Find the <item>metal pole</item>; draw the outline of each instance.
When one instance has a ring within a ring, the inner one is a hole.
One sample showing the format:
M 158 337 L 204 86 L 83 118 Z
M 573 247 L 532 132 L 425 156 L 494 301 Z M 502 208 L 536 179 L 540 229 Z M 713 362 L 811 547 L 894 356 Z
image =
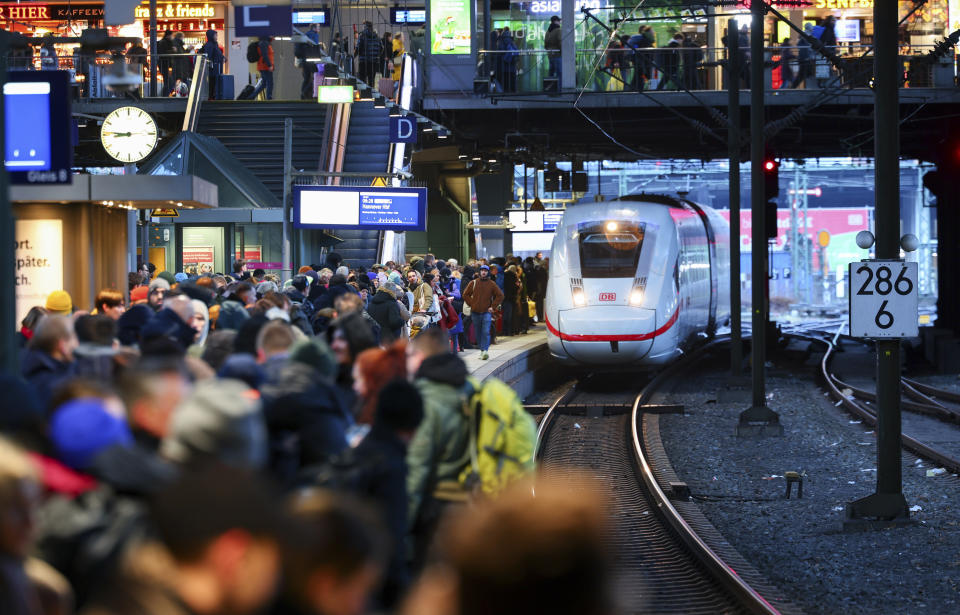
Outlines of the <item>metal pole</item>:
M 141 253 L 141 263 L 145 264 L 149 263 L 149 228 L 150 220 L 148 212 L 151 210 L 145 209 L 142 210 L 142 221 L 140 231 Z M 158 264 L 158 270 L 165 268 Z
M 157 72 L 158 67 L 157 60 L 157 0 L 150 0 L 150 28 L 149 39 L 150 49 L 150 96 L 154 97 L 158 95 Z
M 281 258 L 282 262 L 282 280 L 285 281 L 292 278 L 291 230 L 290 209 L 292 185 L 291 173 L 292 169 L 292 135 L 293 123 L 292 118 L 288 117 L 284 119 L 284 174 L 283 197 L 282 244 Z
M 874 6 L 875 59 L 874 78 L 875 183 L 876 255 L 878 259 L 899 259 L 900 210 L 899 189 L 899 112 L 898 93 L 900 73 L 898 51 L 898 17 L 897 4 L 892 2 L 877 2 Z M 877 345 L 877 396 L 878 414 L 877 437 L 877 481 L 875 494 L 847 505 L 847 518 L 907 519 L 909 515 L 902 491 L 901 461 L 900 366 L 900 340 L 878 340 Z
M 5 166 L 0 165 L 0 259 L 7 278 L 17 280 L 15 265 L 16 243 L 13 214 L 9 194 L 9 179 Z M 16 317 L 16 293 L 4 292 L 0 298 L 0 359 L 0 368 L 14 375 L 19 374 L 18 346 L 15 333 L 17 328 Z M 5 32 L 0 37 L 0 92 L 7 76 L 8 40 Z M 5 125 L 0 121 L 0 151 L 5 151 Z M 4 117 L 3 97 L 0 95 L 0 118 Z
M 739 34 L 736 20 L 731 18 L 728 22 L 727 35 L 728 56 L 727 65 L 729 130 L 728 136 L 729 180 L 728 186 L 730 217 L 729 244 L 730 258 L 731 367 L 731 374 L 735 379 L 741 374 L 742 353 L 741 302 L 740 273 L 741 247 L 740 238 L 740 202 L 741 198 L 740 183 L 740 126 L 739 77 L 740 73 L 739 58 Z
M 752 406 L 740 414 L 740 421 L 737 429 L 738 435 L 782 435 L 783 431 L 778 415 L 766 406 L 765 386 L 766 332 L 767 243 L 765 228 L 765 203 L 763 165 L 765 151 L 763 130 L 764 124 L 764 6 L 762 0 L 752 0 L 751 7 L 752 14 L 750 72 L 751 103 L 750 124 L 751 152 L 752 268 L 751 280 L 752 298 Z

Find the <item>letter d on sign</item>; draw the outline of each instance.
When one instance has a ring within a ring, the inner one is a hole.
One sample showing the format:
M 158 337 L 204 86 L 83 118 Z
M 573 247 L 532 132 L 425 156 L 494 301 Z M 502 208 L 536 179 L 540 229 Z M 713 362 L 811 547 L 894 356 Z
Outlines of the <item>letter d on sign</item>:
M 401 116 L 394 116 L 390 118 L 390 142 L 395 143 L 416 143 L 417 139 L 416 124 L 414 120 L 410 118 Z

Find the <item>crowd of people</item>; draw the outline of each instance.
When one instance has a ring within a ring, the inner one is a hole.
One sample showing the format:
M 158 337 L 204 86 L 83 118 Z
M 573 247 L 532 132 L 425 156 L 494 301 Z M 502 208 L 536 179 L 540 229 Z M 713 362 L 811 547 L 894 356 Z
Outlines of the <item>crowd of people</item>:
M 568 606 L 551 612 L 604 613 L 603 574 L 575 589 L 576 574 L 604 559 L 596 537 L 603 523 L 596 502 L 538 487 L 535 502 L 528 487 L 490 486 L 476 460 L 487 416 L 504 415 L 526 458 L 493 450 L 515 465 L 510 481 L 531 475 L 535 426 L 512 391 L 501 383 L 492 396 L 477 393 L 490 390 L 470 377 L 461 353 L 473 347 L 485 359 L 492 336 L 522 335 L 541 311 L 548 261 L 541 258 L 493 258 L 460 264 L 428 254 L 405 263 L 352 268 L 331 252 L 322 265 L 303 266 L 287 283 L 237 262 L 231 274 L 158 272 L 151 264 L 129 274 L 128 289 L 102 289 L 91 306 L 76 306 L 67 291 L 55 290 L 20 323 L 20 374 L 0 373 L 5 392 L 0 405 L 0 612 L 9 615 L 158 615 L 283 614 L 348 615 L 371 612 L 446 613 L 526 613 L 542 588 L 552 587 Z M 565 556 L 547 573 L 538 564 Z

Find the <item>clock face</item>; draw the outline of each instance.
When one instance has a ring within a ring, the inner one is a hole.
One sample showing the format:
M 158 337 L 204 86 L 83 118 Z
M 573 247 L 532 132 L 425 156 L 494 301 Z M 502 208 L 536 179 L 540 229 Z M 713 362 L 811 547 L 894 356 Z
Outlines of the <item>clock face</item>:
M 116 160 L 125 163 L 133 163 L 141 161 L 151 153 L 156 145 L 158 138 L 158 132 L 156 122 L 148 113 L 137 107 L 127 106 L 115 109 L 107 116 L 102 125 L 101 132 L 101 141 L 107 153 Z

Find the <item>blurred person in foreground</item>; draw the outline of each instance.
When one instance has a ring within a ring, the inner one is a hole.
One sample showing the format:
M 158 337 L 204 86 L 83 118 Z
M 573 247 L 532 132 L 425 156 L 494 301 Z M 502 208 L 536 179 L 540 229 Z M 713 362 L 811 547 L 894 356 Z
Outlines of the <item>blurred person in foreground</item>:
M 304 539 L 288 551 L 285 563 L 285 586 L 280 603 L 271 611 L 272 615 L 360 615 L 366 612 L 370 598 L 377 586 L 385 565 L 387 540 L 378 522 L 368 509 L 346 496 L 315 489 L 308 489 L 296 494 L 291 505 L 294 516 L 301 525 Z
M 72 610 L 72 596 L 68 585 L 61 575 L 43 562 L 29 557 L 33 543 L 36 526 L 36 509 L 40 499 L 41 489 L 35 468 L 28 457 L 5 439 L 0 438 L 0 612 L 4 615 L 68 615 Z
M 486 501 L 450 521 L 442 530 L 438 543 L 438 560 L 426 571 L 403 612 L 408 615 L 526 615 L 533 613 L 548 613 L 552 615 L 608 615 L 615 612 L 610 585 L 610 564 L 604 540 L 608 530 L 604 507 L 607 499 L 599 493 L 581 489 L 574 491 L 557 483 L 538 482 L 534 498 L 530 484 L 518 484 L 494 500 Z
M 129 555 L 118 578 L 81 613 L 85 615 L 243 615 L 259 612 L 273 597 L 279 582 L 281 546 L 292 541 L 290 524 L 277 505 L 277 495 L 253 473 L 214 465 L 188 473 L 153 499 L 150 517 L 158 539 L 143 545 Z

